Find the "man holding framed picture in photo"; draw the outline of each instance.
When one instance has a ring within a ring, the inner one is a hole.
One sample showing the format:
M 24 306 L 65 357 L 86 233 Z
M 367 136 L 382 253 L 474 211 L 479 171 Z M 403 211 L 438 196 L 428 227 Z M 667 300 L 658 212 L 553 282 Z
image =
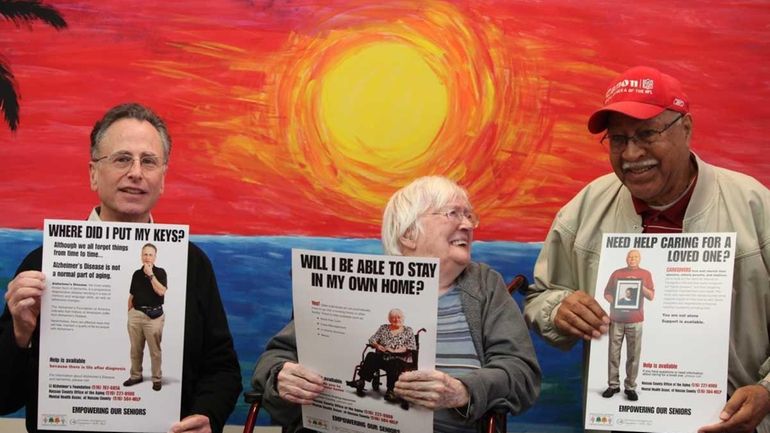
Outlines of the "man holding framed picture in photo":
M 627 346 L 626 375 L 624 383 L 624 391 L 628 400 L 635 401 L 639 399 L 636 390 L 636 379 L 638 375 L 644 314 L 644 299 L 652 301 L 654 297 L 654 285 L 650 272 L 639 267 L 641 256 L 638 250 L 632 249 L 627 253 L 626 260 L 627 266 L 616 270 L 611 274 L 604 292 L 604 296 L 611 306 L 610 315 L 608 365 L 608 387 L 602 394 L 604 398 L 609 398 L 620 392 L 619 369 L 621 351 L 624 338 Z

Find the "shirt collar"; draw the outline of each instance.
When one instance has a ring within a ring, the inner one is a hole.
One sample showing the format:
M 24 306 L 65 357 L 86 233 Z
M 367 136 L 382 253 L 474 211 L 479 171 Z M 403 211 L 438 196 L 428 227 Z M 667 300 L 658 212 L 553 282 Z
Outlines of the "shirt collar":
M 97 206 L 92 209 L 92 210 L 87 219 L 89 221 L 96 222 L 100 222 L 102 221 L 100 217 L 100 208 L 101 207 Z M 149 223 L 154 223 L 154 221 L 152 215 L 150 215 L 149 218 Z
M 663 210 L 658 210 L 651 207 L 644 201 L 632 196 L 632 199 L 635 211 L 642 217 L 643 233 L 662 233 L 681 232 L 683 228 L 683 222 L 685 214 L 697 182 L 697 173 L 686 193 L 670 206 Z

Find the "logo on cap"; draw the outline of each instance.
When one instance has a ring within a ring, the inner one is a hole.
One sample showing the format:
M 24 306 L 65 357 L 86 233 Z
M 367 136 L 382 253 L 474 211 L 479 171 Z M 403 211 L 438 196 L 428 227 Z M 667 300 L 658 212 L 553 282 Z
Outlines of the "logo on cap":
M 689 110 L 687 97 L 682 90 L 679 81 L 669 75 L 664 74 L 654 68 L 643 66 L 638 66 L 629 69 L 612 81 L 605 94 L 604 106 L 595 111 L 589 119 L 588 126 L 590 132 L 597 133 L 606 129 L 609 113 L 613 112 L 622 114 L 637 119 L 649 119 L 660 114 L 663 110 L 667 109 L 685 113 Z
M 625 79 L 618 82 L 608 89 L 605 95 L 605 104 L 609 104 L 611 100 L 620 94 L 638 94 L 651 95 L 654 89 L 654 80 L 649 78 L 643 79 Z

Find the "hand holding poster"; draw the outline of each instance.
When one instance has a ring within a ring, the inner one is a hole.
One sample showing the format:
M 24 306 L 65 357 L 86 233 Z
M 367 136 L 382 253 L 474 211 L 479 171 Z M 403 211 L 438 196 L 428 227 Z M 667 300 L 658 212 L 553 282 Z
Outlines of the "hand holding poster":
M 45 220 L 42 272 L 46 275 L 46 287 L 41 300 L 38 428 L 88 431 L 164 432 L 179 419 L 180 404 L 187 268 L 188 227 L 177 225 L 115 223 L 59 220 Z
M 433 412 L 422 407 L 411 407 L 393 394 L 392 388 L 400 372 L 415 369 L 433 369 L 435 361 L 438 293 L 438 259 L 335 253 L 294 249 L 292 253 L 292 282 L 298 357 L 301 364 L 323 376 L 325 391 L 310 405 L 303 406 L 303 422 L 305 427 L 324 432 L 419 432 L 432 430 Z
M 603 430 L 659 432 L 695 432 L 700 427 L 717 422 L 726 401 L 727 369 L 735 237 L 735 233 L 679 234 L 605 234 L 597 277 L 596 300 L 610 315 L 610 332 L 591 343 L 586 403 L 586 428 Z

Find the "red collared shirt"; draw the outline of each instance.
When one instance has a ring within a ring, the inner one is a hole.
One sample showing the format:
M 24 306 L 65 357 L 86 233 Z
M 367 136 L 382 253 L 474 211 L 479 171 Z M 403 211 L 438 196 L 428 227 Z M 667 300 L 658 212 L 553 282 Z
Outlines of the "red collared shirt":
M 686 194 L 670 207 L 662 211 L 654 209 L 645 202 L 632 196 L 633 204 L 636 212 L 642 217 L 643 233 L 681 233 L 683 229 L 683 221 L 687 207 L 692 196 L 697 179 L 697 174 Z

